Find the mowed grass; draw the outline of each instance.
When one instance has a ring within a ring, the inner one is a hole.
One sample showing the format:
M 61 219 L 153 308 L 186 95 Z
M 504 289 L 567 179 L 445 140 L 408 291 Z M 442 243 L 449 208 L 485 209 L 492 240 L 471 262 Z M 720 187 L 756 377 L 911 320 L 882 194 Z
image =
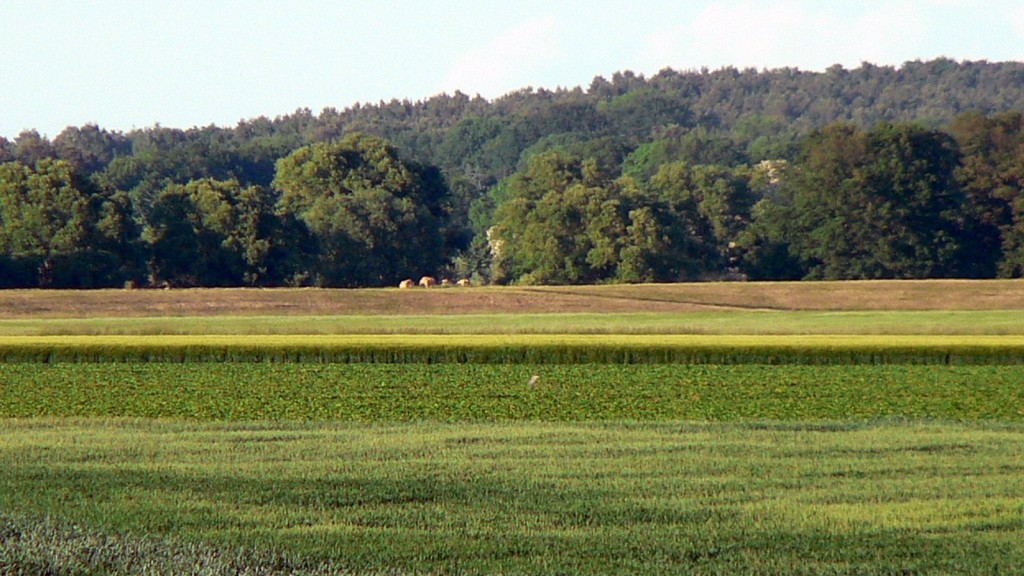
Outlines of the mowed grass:
M 0 418 L 69 417 L 103 417 L 243 421 L 253 420 L 390 422 L 405 421 L 474 422 L 515 421 L 833 421 L 899 417 L 945 421 L 1024 421 L 1024 366 L 868 365 L 762 365 L 454 364 L 140 363 L 48 364 L 0 364 Z
M 719 335 L 1024 335 L 1024 310 L 930 310 L 926 311 L 732 311 L 698 312 L 466 314 L 403 315 L 275 316 L 230 316 L 51 318 L 0 319 L 0 336 L 203 335 L 421 335 L 552 334 Z
M 1024 429 L 1018 425 L 881 422 L 801 424 L 594 423 L 408 424 L 191 423 L 120 420 L 0 420 L 0 508 L 7 511 L 7 529 L 0 531 L 0 567 L 38 569 L 59 561 L 109 574 L 127 568 L 190 560 L 189 551 L 222 550 L 225 558 L 249 558 L 248 569 L 357 573 L 544 574 L 1024 574 Z M 87 542 L 103 544 L 83 551 L 82 530 L 97 532 Z M 57 516 L 68 528 L 26 519 Z

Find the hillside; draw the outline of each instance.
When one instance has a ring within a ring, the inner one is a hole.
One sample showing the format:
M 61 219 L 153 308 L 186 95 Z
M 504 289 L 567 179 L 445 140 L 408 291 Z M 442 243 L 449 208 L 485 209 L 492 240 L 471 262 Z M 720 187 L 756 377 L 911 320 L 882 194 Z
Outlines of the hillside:
M 244 184 L 270 185 L 276 160 L 302 145 L 341 137 L 345 133 L 360 131 L 388 138 L 410 158 L 474 180 L 491 183 L 516 170 L 527 151 L 603 138 L 613 139 L 612 151 L 623 153 L 666 132 L 704 130 L 706 135 L 723 134 L 754 162 L 783 153 L 793 138 L 834 122 L 850 121 L 866 129 L 881 121 L 921 121 L 935 127 L 944 126 L 964 112 L 992 113 L 1024 109 L 1024 63 L 959 62 L 942 59 L 910 62 L 898 67 L 865 64 L 850 70 L 837 65 L 822 73 L 788 69 L 764 70 L 727 68 L 681 71 L 666 69 L 649 79 L 625 70 L 609 78 L 595 77 L 588 87 L 522 89 L 491 101 L 461 93 L 443 94 L 421 101 L 393 101 L 325 109 L 317 113 L 305 108 L 278 118 L 259 117 L 245 120 L 233 127 L 206 126 L 184 129 L 156 126 L 122 133 L 95 126 L 69 127 L 51 142 L 30 131 L 0 139 L 0 162 L 15 159 L 29 163 L 47 155 L 70 160 L 87 173 L 103 172 L 131 187 L 146 179 L 184 181 L 202 177 L 235 178 Z
M 794 69 L 663 71 L 649 79 L 627 72 L 595 78 L 587 88 L 523 89 L 492 101 L 456 93 L 416 102 L 396 101 L 241 121 L 237 126 L 178 129 L 156 126 L 123 134 L 92 125 L 68 128 L 51 141 L 30 130 L 0 144 L 0 287 L 97 288 L 125 285 L 386 287 L 425 274 L 497 284 L 587 284 L 613 282 L 670 282 L 738 277 L 761 280 L 1020 277 L 1024 272 L 1024 215 L 1017 206 L 1024 179 L 1024 63 L 938 61 L 809 72 Z

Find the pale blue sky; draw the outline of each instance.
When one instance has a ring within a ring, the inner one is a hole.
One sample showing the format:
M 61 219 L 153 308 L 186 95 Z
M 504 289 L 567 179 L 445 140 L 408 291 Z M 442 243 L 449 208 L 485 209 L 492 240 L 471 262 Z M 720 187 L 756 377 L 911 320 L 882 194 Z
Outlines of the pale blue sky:
M 959 60 L 1024 61 L 1024 4 L 1017 0 L 629 0 L 519 0 L 515 1 L 455 0 L 180 0 L 0 0 L 0 136 L 12 138 L 28 127 L 53 137 L 66 126 L 96 123 L 107 129 L 126 130 L 159 124 L 182 128 L 212 124 L 234 126 L 240 119 L 287 114 L 299 108 L 321 109 L 396 98 L 416 100 L 455 90 L 492 98 L 523 87 L 588 86 L 593 77 L 628 69 L 648 76 L 666 67 L 685 70 L 726 66 L 820 70 L 837 63 L 852 69 L 864 61 L 885 65 L 944 56 Z

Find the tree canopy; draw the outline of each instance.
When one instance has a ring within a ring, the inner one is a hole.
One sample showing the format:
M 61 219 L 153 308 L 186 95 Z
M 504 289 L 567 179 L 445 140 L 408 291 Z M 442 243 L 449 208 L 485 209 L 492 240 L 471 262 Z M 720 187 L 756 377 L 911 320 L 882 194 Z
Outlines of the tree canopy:
M 959 160 L 954 140 L 946 134 L 906 124 L 882 124 L 867 132 L 850 125 L 837 123 L 807 138 L 803 155 L 791 169 L 781 191 L 783 196 L 765 208 L 782 212 L 770 220 L 781 228 L 774 236 L 787 238 L 791 255 L 799 262 L 801 276 L 822 279 L 924 278 L 965 275 L 968 271 L 964 266 L 968 239 L 964 234 L 961 209 L 965 198 L 953 175 Z
M 300 148 L 278 162 L 273 186 L 282 192 L 277 207 L 280 214 L 292 214 L 306 226 L 319 245 L 318 283 L 331 286 L 390 285 L 398 278 L 432 272 L 443 262 L 445 218 L 443 204 L 447 192 L 442 181 L 430 171 L 400 159 L 396 149 L 380 138 L 356 133 L 336 142 L 314 144 Z
M 69 127 L 51 140 L 31 129 L 0 142 L 0 286 L 55 287 L 142 285 L 217 286 L 382 286 L 420 275 L 475 278 L 478 282 L 561 283 L 672 281 L 714 279 L 1024 277 L 1024 64 L 936 60 L 893 67 L 864 64 L 854 70 L 836 66 L 820 73 L 792 69 L 663 71 L 649 78 L 626 71 L 594 79 L 587 88 L 523 89 L 490 101 L 457 93 L 414 102 L 399 100 L 244 120 L 233 127 L 198 127 L 185 130 L 155 126 L 123 133 L 92 125 Z

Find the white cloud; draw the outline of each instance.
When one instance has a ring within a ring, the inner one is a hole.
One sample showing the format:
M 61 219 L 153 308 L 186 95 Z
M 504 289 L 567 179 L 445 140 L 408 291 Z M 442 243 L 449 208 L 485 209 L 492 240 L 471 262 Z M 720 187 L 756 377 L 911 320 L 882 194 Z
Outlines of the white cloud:
M 451 93 L 457 90 L 470 94 L 478 93 L 486 97 L 495 97 L 525 86 L 533 84 L 530 79 L 538 68 L 554 60 L 559 52 L 559 33 L 555 18 L 549 16 L 524 22 L 508 29 L 482 48 L 459 58 L 450 69 L 443 86 L 444 91 Z
M 656 67 L 671 66 L 678 68 L 694 68 L 704 66 L 715 68 L 727 65 L 765 67 L 793 65 L 806 61 L 806 53 L 799 49 L 800 45 L 817 44 L 825 26 L 815 19 L 815 15 L 804 10 L 793 2 L 777 2 L 770 4 L 747 2 L 715 3 L 699 13 L 689 23 L 677 24 L 658 30 L 648 38 L 647 60 Z
M 772 2 L 738 1 L 715 3 L 699 13 L 688 22 L 671 24 L 648 35 L 645 60 L 649 71 L 667 66 L 684 69 L 727 66 L 767 68 L 793 66 L 808 70 L 821 70 L 833 64 L 856 66 L 865 61 L 882 64 L 899 64 L 907 60 L 937 55 L 919 53 L 927 23 L 912 3 L 894 4 L 869 10 L 857 9 L 844 14 L 807 2 L 796 0 L 779 0 Z
M 1020 7 L 1009 12 L 1008 16 L 1014 31 L 1014 33 L 1019 35 L 1024 36 L 1024 7 Z
M 940 54 L 925 54 L 921 52 L 926 28 L 925 18 L 922 12 L 911 3 L 892 5 L 867 13 L 853 22 L 843 32 L 849 36 L 844 40 L 847 47 L 847 61 L 851 58 L 856 57 L 863 61 L 882 64 L 901 64 L 908 60 L 938 56 Z

